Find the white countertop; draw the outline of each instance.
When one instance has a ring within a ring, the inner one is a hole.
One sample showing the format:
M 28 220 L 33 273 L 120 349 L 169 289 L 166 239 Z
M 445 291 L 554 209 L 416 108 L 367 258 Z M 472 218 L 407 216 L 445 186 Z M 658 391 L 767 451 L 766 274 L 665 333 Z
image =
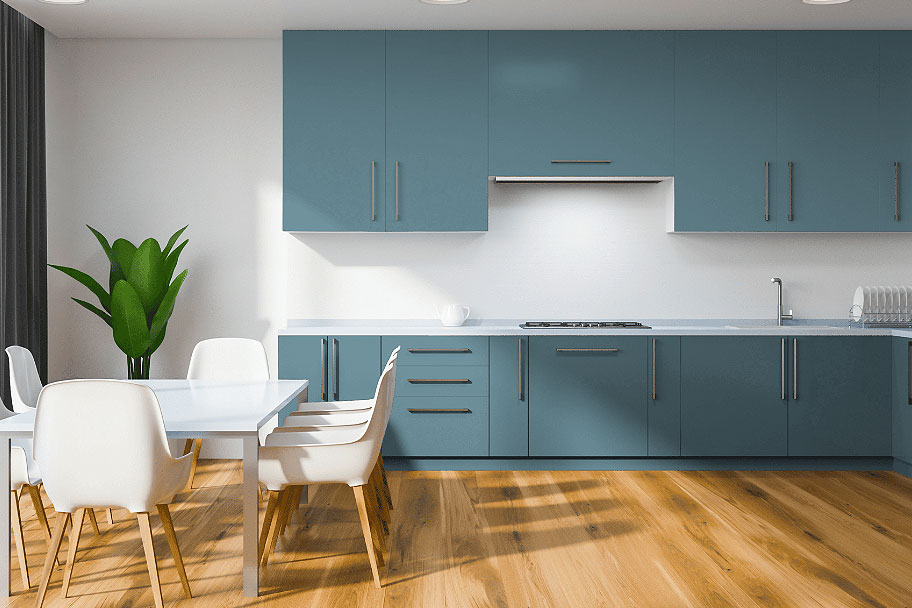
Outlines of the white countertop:
M 606 329 L 590 328 L 568 329 L 526 329 L 519 327 L 523 320 L 506 319 L 477 320 L 472 318 L 461 327 L 446 327 L 436 320 L 289 320 L 287 328 L 278 331 L 279 335 L 379 335 L 488 336 L 575 335 L 735 335 L 844 336 L 870 336 L 874 335 L 912 337 L 912 328 L 891 329 L 887 328 L 863 328 L 850 326 L 847 320 L 795 320 L 780 328 L 773 320 L 755 319 L 713 319 L 685 320 L 663 319 L 640 319 L 649 329 Z

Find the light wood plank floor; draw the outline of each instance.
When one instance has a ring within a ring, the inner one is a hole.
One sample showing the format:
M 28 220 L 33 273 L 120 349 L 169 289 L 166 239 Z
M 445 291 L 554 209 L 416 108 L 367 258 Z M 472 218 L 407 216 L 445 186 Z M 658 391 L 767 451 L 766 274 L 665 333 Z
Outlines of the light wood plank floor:
M 868 472 L 449 472 L 391 473 L 395 504 L 385 589 L 374 589 L 351 491 L 341 486 L 312 487 L 310 503 L 299 511 L 263 576 L 263 596 L 255 600 L 241 597 L 240 466 L 235 462 L 203 461 L 197 480 L 206 486 L 182 497 L 172 511 L 195 599 L 184 601 L 157 515 L 153 522 L 166 602 L 188 606 L 453 607 L 569 607 L 786 606 L 791 607 L 912 606 L 912 480 L 893 473 Z M 46 606 L 152 606 L 152 597 L 135 519 L 115 510 L 118 521 L 112 529 L 99 510 L 102 536 L 84 532 L 68 600 L 60 599 L 61 570 L 55 572 Z M 23 500 L 33 581 L 37 581 L 45 547 L 28 500 Z M 33 606 L 34 593 L 19 592 L 8 606 Z M 21 586 L 17 569 L 11 579 Z

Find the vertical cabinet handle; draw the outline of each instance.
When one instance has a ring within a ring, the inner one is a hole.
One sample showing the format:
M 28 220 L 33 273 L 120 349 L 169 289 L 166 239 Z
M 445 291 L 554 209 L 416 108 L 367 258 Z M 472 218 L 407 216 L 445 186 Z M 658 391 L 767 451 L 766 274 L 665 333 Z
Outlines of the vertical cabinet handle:
M 787 400 L 786 383 L 786 339 L 782 337 L 781 342 L 781 400 Z
M 656 379 L 656 340 L 654 337 L 652 340 L 652 399 L 656 400 L 657 396 Z
M 908 404 L 912 406 L 912 341 L 908 341 L 907 364 L 907 390 Z
M 793 221 L 793 162 L 789 161 L 788 164 L 788 221 Z
M 326 373 L 326 362 L 327 342 L 325 338 L 321 338 L 320 345 L 320 376 L 321 400 L 326 401 L 327 399 L 325 379 Z
M 338 401 L 339 399 L 339 391 L 338 366 L 337 339 L 333 338 L 332 341 L 332 358 L 333 362 L 332 373 L 332 384 L 333 400 Z
M 899 179 L 900 165 L 898 161 L 894 161 L 894 221 L 900 221 L 899 206 Z
M 518 338 L 517 342 L 518 350 L 518 400 L 523 401 L 523 372 L 522 349 L 522 338 Z
M 375 204 L 375 177 L 376 161 L 372 161 L 371 164 L 371 221 L 376 221 Z
M 770 163 L 768 161 L 764 163 L 765 167 L 765 209 L 764 218 L 767 223 L 770 219 L 770 208 L 769 204 L 770 200 L 769 195 L 769 167 Z
M 399 215 L 399 170 L 400 162 L 396 160 L 395 167 L 395 218 L 398 222 L 400 218 Z
M 797 389 L 798 383 L 798 345 L 797 338 L 793 338 L 793 343 L 793 400 L 797 401 L 798 399 Z

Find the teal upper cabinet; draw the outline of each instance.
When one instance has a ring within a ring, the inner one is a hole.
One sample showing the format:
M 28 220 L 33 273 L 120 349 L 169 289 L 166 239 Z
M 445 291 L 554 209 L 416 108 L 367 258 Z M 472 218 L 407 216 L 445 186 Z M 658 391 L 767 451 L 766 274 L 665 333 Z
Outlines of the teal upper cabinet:
M 788 456 L 891 456 L 891 408 L 890 404 L 891 350 L 889 337 L 827 337 L 794 337 L 789 339 L 790 361 L 788 395 Z
M 879 33 L 870 31 L 789 31 L 778 33 L 778 84 L 777 173 L 783 177 L 777 180 L 779 230 L 791 231 L 873 231 L 883 224 L 877 216 L 891 217 L 889 209 L 879 209 L 877 204 L 878 90 Z
M 488 33 L 484 31 L 391 31 L 387 33 L 386 60 L 387 85 L 386 94 L 386 231 L 487 231 L 488 207 Z
M 768 231 L 777 229 L 778 211 L 772 200 L 779 171 L 776 162 L 776 32 L 687 31 L 676 34 L 675 99 L 675 210 L 674 231 Z
M 873 213 L 878 223 L 878 229 L 885 231 L 912 231 L 912 189 L 902 189 L 902 174 L 912 178 L 912 115 L 909 111 L 909 104 L 912 99 L 912 31 L 889 31 L 880 33 L 880 104 L 879 119 L 880 149 L 876 174 L 879 195 Z
M 385 34 L 381 31 L 285 31 L 283 37 L 283 229 L 289 231 L 381 231 L 385 230 L 384 203 L 386 166 L 385 159 Z
M 787 456 L 787 339 L 778 337 L 686 336 L 681 338 L 681 456 Z
M 647 456 L 647 417 L 646 338 L 622 336 L 535 336 L 530 339 L 529 382 L 529 455 L 556 457 Z
M 647 31 L 493 31 L 491 35 L 491 174 L 506 176 L 667 176 L 673 171 L 674 71 L 674 33 Z

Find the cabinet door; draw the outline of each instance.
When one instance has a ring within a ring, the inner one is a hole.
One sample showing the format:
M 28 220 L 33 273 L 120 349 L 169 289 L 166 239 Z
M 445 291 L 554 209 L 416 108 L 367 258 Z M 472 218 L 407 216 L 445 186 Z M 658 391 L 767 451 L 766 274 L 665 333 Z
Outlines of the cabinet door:
M 374 398 L 381 371 L 381 340 L 379 336 L 329 336 L 329 365 L 328 374 L 330 399 L 336 401 L 340 401 Z
M 283 228 L 288 231 L 384 231 L 385 106 L 384 31 L 286 31 L 283 35 Z
M 878 109 L 878 33 L 869 31 L 789 31 L 778 33 L 778 171 L 784 172 L 783 179 L 777 180 L 779 191 L 779 229 L 789 231 L 868 231 L 876 228 Z M 790 180 L 788 162 L 792 163 Z
M 778 211 L 773 200 L 778 169 L 776 158 L 776 34 L 772 32 L 721 32 L 694 31 L 676 33 L 675 112 L 674 231 L 776 231 Z
M 912 339 L 906 338 L 893 338 L 893 376 L 892 443 L 893 457 L 912 465 Z
M 530 455 L 555 457 L 572 456 L 643 456 L 647 453 L 646 374 L 646 337 L 536 336 L 530 339 L 530 413 L 529 417 Z
M 328 340 L 326 336 L 278 336 L 278 378 L 283 379 L 306 379 L 310 381 L 308 389 L 308 401 L 312 402 L 325 401 L 329 400 L 328 357 Z
M 492 119 L 491 124 L 492 174 L 508 176 L 667 176 L 673 169 L 674 103 L 674 33 L 653 31 L 493 31 L 492 36 Z
M 788 424 L 789 456 L 889 456 L 891 452 L 891 420 L 889 383 L 891 371 L 889 337 L 834 337 L 790 337 L 790 372 Z
M 490 456 L 495 457 L 523 457 L 529 455 L 528 434 L 529 428 L 528 337 L 490 337 Z
M 912 179 L 912 115 L 909 111 L 909 104 L 912 97 L 912 31 L 886 31 L 880 33 L 880 108 L 879 117 L 880 149 L 876 174 L 879 194 L 877 204 L 873 212 L 878 223 L 876 229 L 884 231 L 912 231 L 912 189 L 902 189 L 903 172 L 908 179 Z
M 681 338 L 676 336 L 650 337 L 649 349 L 648 408 L 648 456 L 676 457 L 681 455 L 681 431 L 680 392 L 681 388 L 680 347 Z
M 787 364 L 786 339 L 775 337 L 695 336 L 681 338 L 681 431 L 683 456 L 787 456 Z
M 487 153 L 488 119 L 488 33 L 483 31 L 391 31 L 386 34 L 387 103 L 386 128 L 387 171 L 386 231 L 478 231 L 487 229 L 488 205 L 488 166 Z

